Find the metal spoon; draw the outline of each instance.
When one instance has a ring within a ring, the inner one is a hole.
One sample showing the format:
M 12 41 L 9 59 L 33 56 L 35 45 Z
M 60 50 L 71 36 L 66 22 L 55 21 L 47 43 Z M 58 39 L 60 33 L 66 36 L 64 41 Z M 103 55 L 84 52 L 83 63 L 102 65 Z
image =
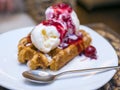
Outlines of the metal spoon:
M 88 69 L 74 70 L 62 72 L 58 74 L 54 75 L 42 70 L 42 71 L 35 70 L 31 70 L 23 72 L 22 75 L 27 79 L 30 81 L 40 83 L 49 83 L 53 82 L 56 78 L 62 75 L 66 74 L 82 72 L 88 72 L 99 71 L 99 73 L 112 70 L 116 70 L 120 69 L 120 66 L 110 66 L 112 67 L 107 67 L 93 68 Z

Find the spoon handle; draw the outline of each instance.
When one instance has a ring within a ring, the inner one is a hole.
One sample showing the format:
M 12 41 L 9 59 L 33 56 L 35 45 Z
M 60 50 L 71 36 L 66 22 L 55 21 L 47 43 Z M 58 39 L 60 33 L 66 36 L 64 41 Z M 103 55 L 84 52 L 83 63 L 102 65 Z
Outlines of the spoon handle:
M 66 74 L 75 73 L 77 73 L 80 72 L 78 73 L 83 72 L 88 72 L 97 71 L 103 70 L 105 71 L 103 72 L 112 70 L 116 70 L 120 69 L 120 66 L 109 66 L 111 67 L 106 67 L 94 68 L 87 69 L 75 70 L 68 71 L 62 72 L 56 75 L 56 77 Z M 101 72 L 102 72 L 103 71 L 101 71 Z

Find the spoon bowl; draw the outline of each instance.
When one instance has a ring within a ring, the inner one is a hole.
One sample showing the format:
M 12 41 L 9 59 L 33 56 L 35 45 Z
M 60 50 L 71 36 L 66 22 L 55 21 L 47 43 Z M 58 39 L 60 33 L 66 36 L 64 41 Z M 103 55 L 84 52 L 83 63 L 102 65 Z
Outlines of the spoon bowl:
M 23 76 L 30 81 L 40 83 L 52 83 L 54 80 L 56 76 L 57 75 L 53 75 L 49 73 L 44 71 L 30 70 L 28 71 L 26 71 L 22 73 Z

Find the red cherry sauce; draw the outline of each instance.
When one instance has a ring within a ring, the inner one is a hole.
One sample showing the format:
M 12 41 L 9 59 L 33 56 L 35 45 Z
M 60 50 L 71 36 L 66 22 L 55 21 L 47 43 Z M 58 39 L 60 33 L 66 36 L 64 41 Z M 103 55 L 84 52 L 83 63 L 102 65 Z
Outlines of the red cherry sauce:
M 67 4 L 63 3 L 59 3 L 59 4 L 54 5 L 51 7 L 49 8 L 52 8 L 54 12 L 50 12 L 46 14 L 48 15 L 45 16 L 49 16 L 46 18 L 53 20 L 61 22 L 64 26 L 65 27 L 66 27 L 68 31 L 72 34 L 75 33 L 76 28 L 75 27 L 75 26 L 72 21 L 72 19 L 70 15 L 72 11 L 72 8 Z
M 84 54 L 86 57 L 90 57 L 92 59 L 97 59 L 96 52 L 96 48 L 93 46 L 91 45 L 89 46 L 85 49 Z
M 58 46 L 64 49 L 65 48 L 72 44 L 76 45 L 78 49 L 78 52 L 82 51 L 81 50 L 79 45 L 82 41 L 82 37 L 83 37 L 81 33 L 80 36 L 78 36 L 74 34 L 69 34 L 67 33 L 61 44 Z
M 52 20 L 44 20 L 42 23 L 43 25 L 50 26 L 52 25 L 56 27 L 56 28 L 60 34 L 60 37 L 61 43 L 66 33 L 67 32 L 61 24 Z
M 31 40 L 31 34 L 27 34 L 29 35 L 25 38 L 27 38 L 27 42 L 29 43 L 33 42 Z

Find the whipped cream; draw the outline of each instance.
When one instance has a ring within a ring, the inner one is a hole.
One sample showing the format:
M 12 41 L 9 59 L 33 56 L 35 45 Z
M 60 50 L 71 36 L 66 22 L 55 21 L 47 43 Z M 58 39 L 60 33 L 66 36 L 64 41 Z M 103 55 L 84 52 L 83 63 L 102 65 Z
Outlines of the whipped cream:
M 44 53 L 47 53 L 56 48 L 60 43 L 60 35 L 55 26 L 51 25 L 53 26 L 48 26 L 42 24 L 42 23 L 38 25 L 33 29 L 33 31 L 31 33 L 31 40 L 34 46 L 38 49 Z

